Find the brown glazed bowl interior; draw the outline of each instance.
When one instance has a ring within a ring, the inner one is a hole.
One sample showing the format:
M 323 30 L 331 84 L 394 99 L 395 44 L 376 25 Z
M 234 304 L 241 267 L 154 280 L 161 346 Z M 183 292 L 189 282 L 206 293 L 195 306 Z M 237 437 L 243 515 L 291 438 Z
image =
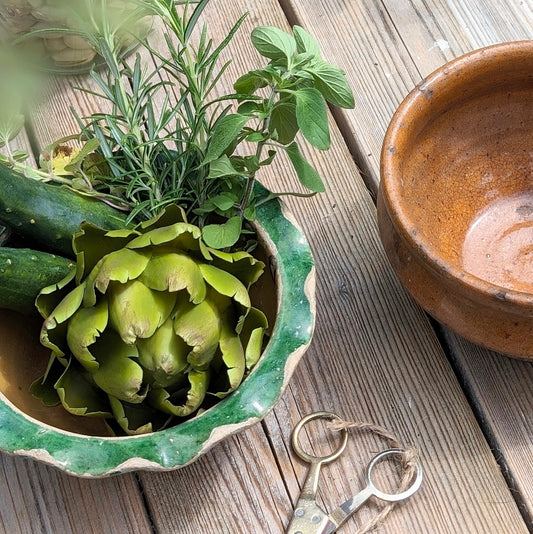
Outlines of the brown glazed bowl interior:
M 411 92 L 398 109 L 389 126 L 383 145 L 381 164 L 381 181 L 378 199 L 378 218 L 382 242 L 393 267 L 408 290 L 430 314 L 465 337 L 490 348 L 522 358 L 533 359 L 533 40 L 496 45 L 469 53 L 445 65 L 433 73 Z

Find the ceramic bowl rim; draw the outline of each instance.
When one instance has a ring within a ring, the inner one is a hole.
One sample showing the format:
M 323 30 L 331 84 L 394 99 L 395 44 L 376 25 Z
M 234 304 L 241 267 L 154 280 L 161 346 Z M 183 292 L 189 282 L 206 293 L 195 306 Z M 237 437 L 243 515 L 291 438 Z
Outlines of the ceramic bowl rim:
M 281 397 L 298 362 L 310 344 L 314 332 L 316 312 L 315 293 L 315 269 L 314 260 L 305 235 L 281 202 L 275 199 L 258 206 L 257 216 L 259 237 L 265 241 L 268 249 L 275 254 L 278 301 L 277 315 L 272 335 L 258 364 L 235 392 L 198 416 L 173 427 L 144 435 L 120 437 L 91 436 L 59 429 L 26 414 L 0 393 L 0 451 L 33 458 L 53 466 L 69 474 L 81 477 L 96 478 L 137 470 L 164 471 L 186 466 L 224 438 L 251 426 L 265 417 Z M 254 384 L 254 378 L 263 374 L 267 385 Z M 185 452 L 171 449 L 181 446 Z M 109 451 L 117 457 L 110 458 Z M 195 426 L 200 429 L 195 435 Z
M 458 71 L 467 71 L 473 66 L 485 62 L 492 62 L 496 59 L 515 57 L 528 57 L 533 63 L 533 40 L 529 41 L 515 41 L 500 43 L 474 50 L 449 61 L 434 71 L 411 91 L 396 110 L 386 132 L 382 147 L 380 168 L 381 178 L 380 189 L 386 200 L 384 204 L 393 225 L 411 250 L 416 250 L 423 262 L 438 276 L 450 282 L 458 283 L 465 292 L 473 296 L 488 295 L 494 298 L 501 306 L 501 301 L 520 309 L 531 309 L 533 302 L 533 294 L 524 291 L 514 290 L 489 282 L 469 273 L 443 260 L 430 243 L 422 240 L 411 222 L 408 210 L 403 209 L 403 204 L 395 190 L 399 174 L 396 170 L 399 162 L 396 158 L 396 139 L 400 130 L 413 119 L 409 118 L 415 108 L 415 103 L 424 98 L 426 90 L 432 92 L 446 86 L 448 76 Z

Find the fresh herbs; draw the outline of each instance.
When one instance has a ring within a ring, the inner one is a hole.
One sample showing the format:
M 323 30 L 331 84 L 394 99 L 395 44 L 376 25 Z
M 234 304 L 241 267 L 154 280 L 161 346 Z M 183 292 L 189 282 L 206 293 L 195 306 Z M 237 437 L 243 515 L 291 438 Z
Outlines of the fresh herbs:
M 76 118 L 81 130 L 74 136 L 84 144 L 81 150 L 66 156 L 61 151 L 62 139 L 53 145 L 41 165 L 48 180 L 57 178 L 83 193 L 97 196 L 114 205 L 129 210 L 131 221 L 147 220 L 171 204 L 177 204 L 185 210 L 189 219 L 200 227 L 208 246 L 223 248 L 235 245 L 244 230 L 244 221 L 254 219 L 257 200 L 254 194 L 254 183 L 261 168 L 270 165 L 280 152 L 286 152 L 302 185 L 312 194 L 325 189 L 318 173 L 304 157 L 300 145 L 303 140 L 323 151 L 330 146 L 327 103 L 348 108 L 354 105 L 353 96 L 342 71 L 323 60 L 317 42 L 302 28 L 295 26 L 293 36 L 273 27 L 258 27 L 252 32 L 251 41 L 257 51 L 268 60 L 268 65 L 242 75 L 234 84 L 235 93 L 216 97 L 215 88 L 226 72 L 228 63 L 219 65 L 220 57 L 245 18 L 240 19 L 218 46 L 209 38 L 206 25 L 197 28 L 200 17 L 209 0 L 177 2 L 173 0 L 131 0 L 141 14 L 150 13 L 164 24 L 163 41 L 157 47 L 144 41 L 135 59 L 127 61 L 123 49 L 117 46 L 114 31 L 106 31 L 84 35 L 105 60 L 108 69 L 91 72 L 99 96 L 108 103 L 111 111 Z M 101 8 L 106 2 L 99 0 L 91 3 Z

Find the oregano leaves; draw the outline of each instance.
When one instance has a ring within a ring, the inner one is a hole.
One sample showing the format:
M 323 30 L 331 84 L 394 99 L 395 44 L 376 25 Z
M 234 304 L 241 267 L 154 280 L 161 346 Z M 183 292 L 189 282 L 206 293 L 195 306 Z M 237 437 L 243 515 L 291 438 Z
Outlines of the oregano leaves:
M 303 139 L 318 150 L 327 150 L 330 146 L 330 136 L 327 103 L 345 108 L 354 107 L 354 97 L 343 71 L 322 59 L 319 45 L 312 35 L 299 26 L 294 26 L 292 35 L 274 27 L 262 26 L 252 30 L 251 41 L 256 50 L 270 62 L 263 68 L 251 70 L 234 83 L 235 97 L 238 103 L 238 113 L 225 115 L 217 121 L 207 148 L 203 165 L 210 165 L 208 178 L 225 180 L 221 196 L 210 204 L 210 209 L 228 221 L 220 225 L 212 224 L 204 228 L 204 238 L 209 246 L 220 248 L 232 245 L 231 240 L 239 238 L 241 227 L 237 222 L 255 215 L 252 183 L 261 167 L 271 164 L 280 150 L 286 153 L 301 184 L 312 193 L 325 191 L 325 186 L 318 172 L 306 159 L 299 145 Z M 251 155 L 243 156 L 236 149 L 243 141 L 256 146 Z M 263 157 L 264 149 L 268 150 L 268 157 Z

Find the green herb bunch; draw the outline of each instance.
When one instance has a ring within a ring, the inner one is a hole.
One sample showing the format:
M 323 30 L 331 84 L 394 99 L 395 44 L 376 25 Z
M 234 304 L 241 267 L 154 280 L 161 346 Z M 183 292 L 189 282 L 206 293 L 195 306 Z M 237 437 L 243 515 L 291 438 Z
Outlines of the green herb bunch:
M 190 221 L 202 228 L 204 241 L 211 247 L 222 248 L 233 246 L 246 230 L 245 221 L 253 221 L 258 200 L 253 190 L 258 171 L 271 163 L 280 152 L 285 152 L 292 163 L 301 184 L 312 194 L 325 190 L 318 173 L 304 157 L 299 144 L 304 140 L 322 151 L 330 146 L 327 103 L 347 108 L 354 106 L 354 99 L 343 72 L 322 59 L 317 41 L 301 27 L 295 26 L 292 35 L 273 27 L 257 27 L 251 34 L 252 43 L 259 54 L 269 60 L 266 66 L 244 74 L 234 84 L 234 93 L 216 98 L 214 90 L 230 63 L 219 64 L 220 57 L 243 22 L 244 16 L 236 23 L 223 41 L 216 46 L 209 37 L 206 24 L 197 29 L 199 19 L 209 0 L 196 2 L 168 0 L 131 0 L 137 9 L 130 12 L 131 18 L 152 14 L 164 24 L 164 47 L 155 47 L 144 40 L 134 60 L 126 58 L 126 51 L 116 45 L 115 33 L 110 25 L 101 24 L 96 32 L 94 26 L 82 31 L 105 61 L 107 70 L 91 72 L 99 96 L 108 102 L 110 110 L 85 117 L 76 116 L 81 131 L 53 144 L 41 162 L 41 170 L 33 176 L 63 182 L 84 194 L 97 196 L 117 207 L 128 210 L 131 223 L 149 219 L 171 204 L 177 204 L 184 209 Z M 61 145 L 73 137 L 83 142 L 81 150 L 66 154 L 61 152 Z M 105 0 L 90 2 L 95 10 L 104 10 Z

